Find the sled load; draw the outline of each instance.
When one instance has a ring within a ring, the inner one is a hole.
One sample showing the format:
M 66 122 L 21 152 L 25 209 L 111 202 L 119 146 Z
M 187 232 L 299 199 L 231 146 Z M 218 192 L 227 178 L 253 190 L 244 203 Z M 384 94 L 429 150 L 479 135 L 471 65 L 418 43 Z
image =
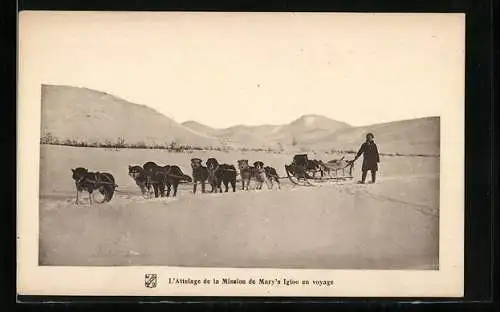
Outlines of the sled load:
M 305 186 L 313 186 L 312 181 L 318 182 L 327 181 L 338 181 L 352 178 L 353 163 L 342 158 L 325 162 L 321 160 L 312 159 L 308 159 L 307 154 L 295 154 L 292 163 L 288 165 L 285 163 L 285 170 L 288 178 L 293 184 Z

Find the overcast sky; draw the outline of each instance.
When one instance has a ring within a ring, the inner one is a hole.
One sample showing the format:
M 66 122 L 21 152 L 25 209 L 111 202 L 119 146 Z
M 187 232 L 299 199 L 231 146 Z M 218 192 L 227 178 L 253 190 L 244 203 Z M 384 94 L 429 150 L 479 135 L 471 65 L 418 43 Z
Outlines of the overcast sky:
M 460 14 L 366 14 L 259 13 L 93 13 L 60 12 L 49 14 L 26 14 L 21 16 L 20 36 L 22 51 L 31 51 L 37 57 L 23 63 L 41 73 L 40 83 L 80 86 L 107 92 L 133 102 L 150 106 L 179 122 L 194 120 L 215 127 L 225 127 L 237 124 L 277 124 L 286 123 L 305 114 L 320 114 L 356 126 L 426 116 L 439 116 L 446 105 L 461 105 L 464 74 L 464 17 Z

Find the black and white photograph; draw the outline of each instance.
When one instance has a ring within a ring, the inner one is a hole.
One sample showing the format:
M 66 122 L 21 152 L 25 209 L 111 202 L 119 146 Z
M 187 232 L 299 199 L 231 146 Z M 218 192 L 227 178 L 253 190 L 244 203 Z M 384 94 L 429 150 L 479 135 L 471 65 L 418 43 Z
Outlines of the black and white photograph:
M 20 134 L 31 139 L 25 144 L 31 177 L 36 194 L 36 207 L 22 208 L 20 214 L 33 222 L 30 260 L 36 268 L 110 268 L 145 267 L 147 289 L 157 287 L 156 275 L 149 274 L 147 267 L 174 267 L 181 271 L 190 268 L 248 270 L 332 270 L 437 274 L 450 268 L 443 261 L 452 262 L 451 268 L 459 268 L 463 261 L 442 248 L 460 247 L 463 207 L 450 205 L 442 195 L 461 198 L 461 155 L 464 65 L 464 16 L 459 14 L 408 15 L 281 13 L 108 13 L 28 12 L 20 21 L 20 102 L 28 103 L 19 111 L 35 121 L 21 123 Z M 460 286 L 460 276 L 450 279 Z

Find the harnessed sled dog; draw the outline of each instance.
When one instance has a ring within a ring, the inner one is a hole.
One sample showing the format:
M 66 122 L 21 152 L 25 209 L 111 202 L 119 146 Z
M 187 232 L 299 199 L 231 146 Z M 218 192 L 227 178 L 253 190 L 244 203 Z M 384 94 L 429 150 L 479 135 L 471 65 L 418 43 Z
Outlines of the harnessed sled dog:
M 75 182 L 76 190 L 76 197 L 75 204 L 78 205 L 79 203 L 79 193 L 85 191 L 89 192 L 89 200 L 90 204 L 93 204 L 93 192 L 96 190 L 100 192 L 105 198 L 101 201 L 97 203 L 109 202 L 112 198 L 114 194 L 116 186 L 117 187 L 119 186 L 115 184 L 115 181 L 113 175 L 109 173 L 103 172 L 89 172 L 87 168 L 79 167 L 72 169 L 72 178 Z
M 153 189 L 155 198 L 160 197 L 165 197 L 165 185 L 167 189 L 166 197 L 170 197 L 171 191 L 173 186 L 173 198 L 177 195 L 178 186 L 182 180 L 183 181 L 191 182 L 193 180 L 189 176 L 184 174 L 178 166 L 172 165 L 160 166 L 153 162 L 146 162 L 142 168 L 139 166 L 129 166 L 129 174 L 140 188 L 143 195 L 151 192 L 151 186 Z
M 273 182 L 274 180 L 277 184 L 278 189 L 281 189 L 280 184 L 279 177 L 277 173 L 276 169 L 270 166 L 265 166 L 264 169 L 265 174 L 270 184 L 270 189 L 274 188 L 273 187 Z
M 209 174 L 208 169 L 207 167 L 203 166 L 202 161 L 200 158 L 192 158 L 191 160 L 191 164 L 193 180 L 193 193 L 196 193 L 197 188 L 197 184 L 200 183 L 201 185 L 202 193 L 205 193 L 205 184 L 208 179 Z
M 271 189 L 271 187 L 264 168 L 264 163 L 261 161 L 255 161 L 254 164 L 255 175 L 256 183 L 256 189 L 258 190 L 262 189 L 263 184 L 266 183 L 268 189 Z
M 245 159 L 243 159 L 237 161 L 241 179 L 242 185 L 242 190 L 249 190 L 249 186 L 251 179 L 255 179 L 256 173 L 255 168 L 249 165 L 249 161 Z
M 234 192 L 236 192 L 236 178 L 237 174 L 236 169 L 234 165 L 225 164 L 221 164 L 214 158 L 208 158 L 206 162 L 206 167 L 207 165 L 209 175 L 208 177 L 208 181 L 211 186 L 211 193 L 213 192 L 217 193 L 217 191 L 222 192 L 221 184 L 224 183 L 225 188 L 225 192 L 229 192 L 228 191 L 230 183 Z
M 145 198 L 148 197 L 152 197 L 152 193 L 153 193 L 151 182 L 142 167 L 137 165 L 131 166 L 133 165 L 129 165 L 129 171 L 128 173 L 130 177 L 134 180 L 136 184 L 140 189 L 142 194 Z

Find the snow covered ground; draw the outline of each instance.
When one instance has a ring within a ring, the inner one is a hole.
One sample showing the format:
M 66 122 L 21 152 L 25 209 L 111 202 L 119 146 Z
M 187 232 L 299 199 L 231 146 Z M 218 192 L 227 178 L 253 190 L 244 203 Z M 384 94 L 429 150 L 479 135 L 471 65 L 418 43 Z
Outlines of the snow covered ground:
M 176 198 L 144 199 L 128 174 L 128 165 L 141 165 L 147 161 L 178 165 L 190 176 L 190 158 L 199 157 L 205 160 L 209 157 L 215 157 L 221 161 L 236 164 L 237 159 L 261 160 L 277 169 L 280 175 L 284 175 L 284 164 L 291 162 L 293 155 L 252 152 L 216 152 L 172 153 L 162 150 L 129 150 L 111 151 L 102 149 L 53 146 L 42 145 L 41 150 L 40 181 L 40 265 L 159 265 L 188 266 L 305 268 L 318 269 L 438 269 L 439 198 L 439 158 L 427 157 L 382 157 L 379 178 L 376 184 L 359 185 L 355 183 L 360 174 L 361 158 L 355 166 L 355 179 L 337 183 L 325 182 L 313 187 L 297 187 L 283 179 L 281 190 L 241 191 L 238 183 L 237 193 L 207 194 L 191 194 L 192 185 L 182 184 Z M 111 203 L 88 205 L 87 193 L 81 196 L 83 205 L 74 205 L 75 191 L 70 169 L 79 166 L 87 167 L 91 171 L 111 172 L 114 176 L 119 187 Z M 329 160 L 338 156 L 315 155 L 318 159 Z

